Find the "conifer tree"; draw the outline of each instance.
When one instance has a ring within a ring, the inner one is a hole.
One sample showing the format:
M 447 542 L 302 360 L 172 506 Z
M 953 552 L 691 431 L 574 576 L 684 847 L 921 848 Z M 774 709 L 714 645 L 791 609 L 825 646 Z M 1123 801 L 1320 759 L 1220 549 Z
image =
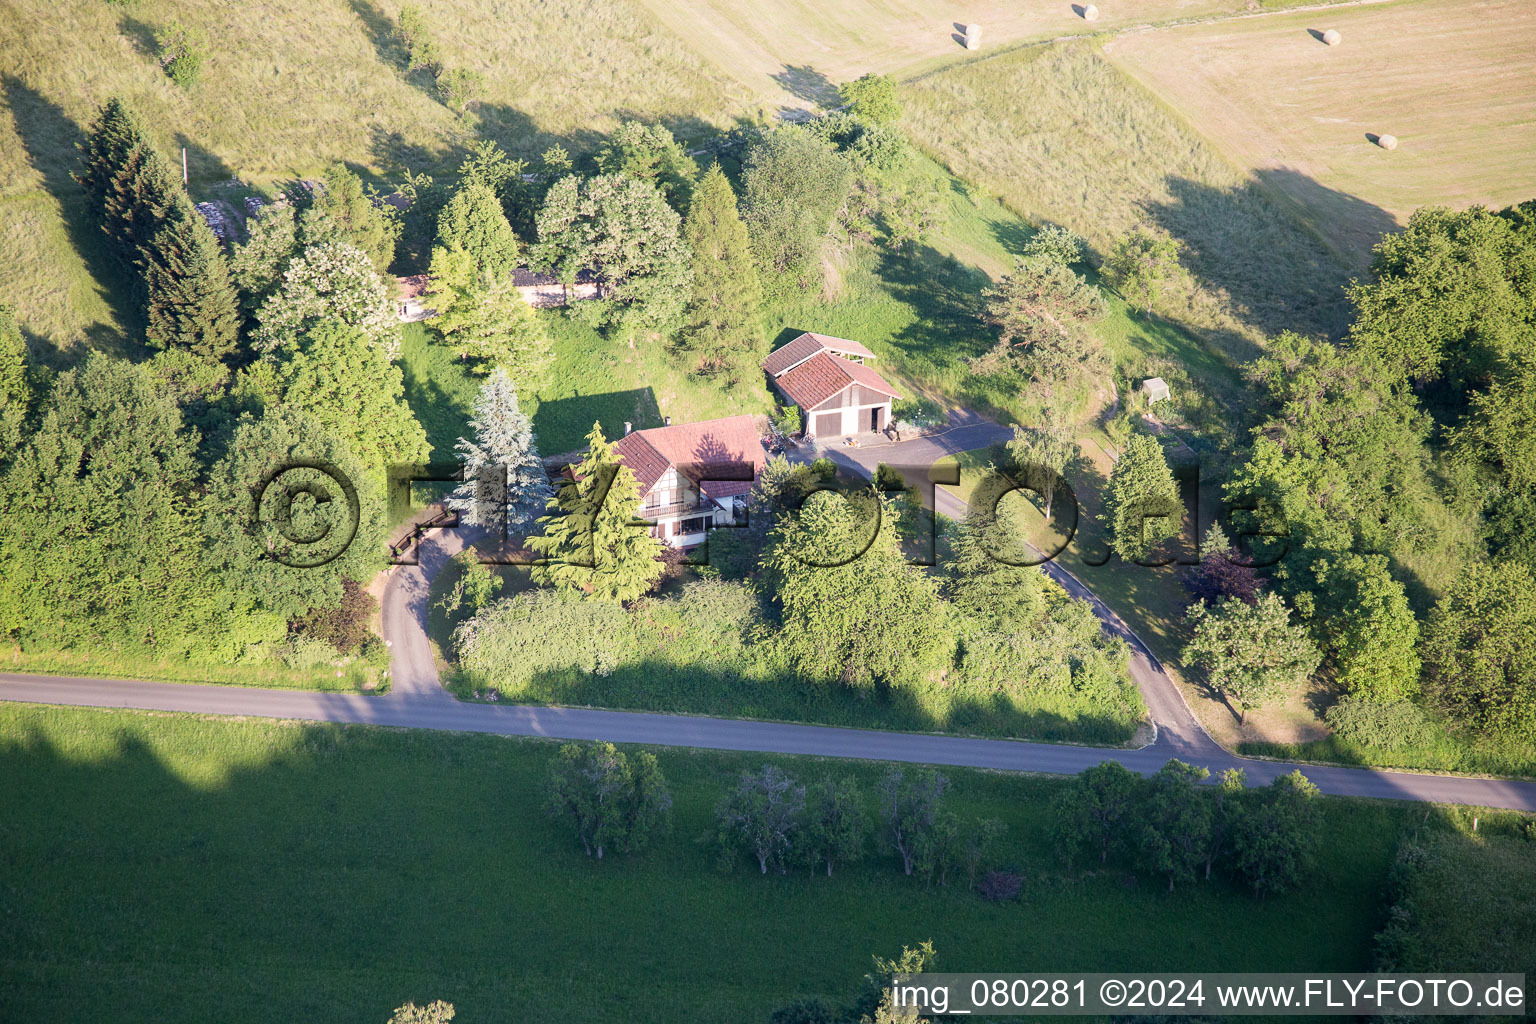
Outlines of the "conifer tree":
M 538 452 L 530 418 L 520 410 L 516 389 L 506 370 L 498 367 L 481 387 L 470 424 L 476 434 L 474 440 L 460 438 L 456 446 L 464 466 L 464 483 L 447 501 L 448 507 L 462 513 L 467 524 L 493 527 L 506 533 L 522 532 L 545 508 L 553 495 Z
M 167 222 L 156 234 L 140 256 L 147 290 L 147 338 L 151 345 L 161 349 L 184 348 L 202 357 L 221 359 L 233 352 L 237 343 L 240 319 L 237 297 L 222 248 L 203 218 L 189 207 Z
M 995 487 L 979 489 L 958 529 L 946 575 L 945 591 L 958 610 L 992 630 L 1017 630 L 1037 621 L 1047 611 L 1047 594 L 1054 589 L 1035 562 L 1040 556 L 1026 547 L 1016 499 L 998 501 Z
M 692 253 L 693 291 L 684 334 L 685 345 L 695 356 L 702 373 L 729 375 L 733 380 L 757 363 L 763 352 L 764 338 L 758 316 L 762 293 L 745 224 L 739 216 L 735 194 L 717 163 L 707 170 L 694 191 L 684 226 L 684 237 Z
M 127 167 L 130 155 L 135 151 L 149 146 L 141 121 L 121 99 L 113 96 L 101 109 L 85 140 L 77 146 L 82 154 L 83 168 L 73 176 L 86 194 L 91 211 L 99 216 L 119 174 Z
M 305 248 L 327 243 L 348 245 L 364 251 L 379 274 L 386 273 L 393 258 L 401 227 L 398 212 L 363 186 L 360 178 L 341 164 L 335 164 L 322 177 L 323 188 L 317 190 L 312 202 L 299 217 L 300 236 Z
M 528 393 L 543 386 L 553 356 L 549 340 L 537 315 L 520 294 L 508 274 L 496 278 L 480 277 L 462 288 L 454 287 L 443 290 L 452 297 L 430 322 L 433 329 L 460 358 L 477 360 L 469 368 L 477 372 L 487 372 L 496 366 L 505 369 L 517 387 Z M 455 258 L 465 258 L 466 254 L 457 254 Z
M 518 260 L 518 241 L 497 197 L 491 187 L 477 176 L 462 183 L 440 213 L 437 237 L 432 256 L 431 273 L 435 279 L 448 278 L 452 283 L 462 285 L 468 282 L 457 278 L 475 279 L 484 276 L 496 279 L 509 275 L 515 270 Z M 468 257 L 454 260 L 454 256 Z
M 1143 558 L 1159 541 L 1177 536 L 1181 527 L 1182 508 L 1177 487 L 1157 438 L 1144 434 L 1131 437 L 1112 472 L 1106 504 L 1114 551 L 1127 561 Z
M 528 540 L 529 547 L 549 561 L 532 569 L 533 580 L 604 600 L 625 602 L 634 600 L 649 590 L 663 572 L 662 543 L 636 522 L 640 498 L 638 482 L 632 470 L 621 462 L 596 421 L 588 436 L 589 450 L 574 470 L 574 479 L 564 483 L 549 504 L 549 513 L 538 520 L 545 532 Z

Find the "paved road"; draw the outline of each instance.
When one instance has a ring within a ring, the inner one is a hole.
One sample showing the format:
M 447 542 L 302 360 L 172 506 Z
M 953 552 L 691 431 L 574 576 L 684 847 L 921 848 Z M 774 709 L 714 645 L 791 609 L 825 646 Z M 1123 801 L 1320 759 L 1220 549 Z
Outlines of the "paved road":
M 1048 569 L 1073 595 L 1092 601 L 1107 629 L 1125 637 L 1133 649 L 1132 671 L 1157 728 L 1154 742 L 1139 749 L 1105 749 L 1004 740 L 885 732 L 701 717 L 580 709 L 459 703 L 442 689 L 426 638 L 427 578 L 464 545 L 464 532 L 436 532 L 422 546 L 420 566 L 396 568 L 381 602 L 384 628 L 392 643 L 392 689 L 388 695 L 373 696 L 104 679 L 0 674 L 0 699 L 50 704 L 247 716 L 526 736 L 939 764 L 1025 772 L 1074 773 L 1110 758 L 1148 774 L 1172 757 L 1208 767 L 1215 774 L 1235 765 L 1245 769 L 1252 784 L 1261 784 L 1298 766 L 1235 757 L 1208 738 L 1153 655 L 1122 621 L 1070 574 L 1051 564 Z M 1335 767 L 1301 766 L 1322 791 L 1334 794 L 1465 804 L 1536 811 L 1536 784 Z M 942 438 L 907 441 L 883 453 L 874 447 L 828 453 L 872 469 L 877 461 L 917 466 L 930 455 L 983 447 L 1007 430 L 985 422 L 971 424 Z M 964 505 L 943 493 L 939 510 L 959 515 Z

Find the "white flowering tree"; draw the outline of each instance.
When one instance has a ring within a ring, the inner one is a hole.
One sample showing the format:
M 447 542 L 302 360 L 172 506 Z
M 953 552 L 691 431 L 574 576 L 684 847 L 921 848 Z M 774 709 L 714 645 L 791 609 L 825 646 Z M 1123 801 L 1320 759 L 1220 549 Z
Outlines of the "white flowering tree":
M 521 412 L 515 388 L 505 368 L 495 368 L 479 392 L 470 424 L 475 433 L 474 440 L 461 438 L 456 446 L 464 466 L 465 482 L 447 500 L 448 507 L 460 512 L 467 524 L 493 527 L 511 533 L 520 532 L 544 512 L 552 492 L 539 455 L 529 416 Z
M 342 243 L 323 243 L 309 247 L 290 263 L 276 292 L 259 307 L 252 343 L 257 352 L 266 353 L 295 342 L 302 333 L 321 322 L 334 322 L 357 328 L 370 343 L 380 346 L 392 361 L 399 354 L 400 340 L 398 322 L 388 290 L 365 251 Z

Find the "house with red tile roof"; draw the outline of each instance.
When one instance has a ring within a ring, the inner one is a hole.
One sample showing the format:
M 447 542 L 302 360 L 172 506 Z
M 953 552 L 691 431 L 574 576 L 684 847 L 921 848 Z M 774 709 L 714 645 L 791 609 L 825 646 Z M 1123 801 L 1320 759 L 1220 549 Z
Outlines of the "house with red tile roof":
M 763 365 L 780 394 L 801 409 L 807 437 L 824 439 L 884 430 L 890 423 L 893 400 L 902 398 L 882 377 L 866 364 L 876 356 L 858 342 L 805 332 L 769 355 Z
M 640 516 L 650 522 L 652 535 L 677 548 L 702 543 L 709 528 L 738 521 L 764 457 L 759 430 L 753 416 L 738 416 L 629 432 L 615 442 L 615 451 L 639 481 Z

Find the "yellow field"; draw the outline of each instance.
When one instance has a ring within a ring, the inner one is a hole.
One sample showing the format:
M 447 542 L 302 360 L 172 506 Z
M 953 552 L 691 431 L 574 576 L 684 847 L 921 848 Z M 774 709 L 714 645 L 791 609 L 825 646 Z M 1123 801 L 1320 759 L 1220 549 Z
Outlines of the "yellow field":
M 966 57 L 960 34 L 967 23 L 980 24 L 983 54 L 1011 44 L 1129 27 L 1227 15 L 1250 10 L 1249 0 L 1098 0 L 1099 19 L 1088 23 L 1081 18 L 1082 0 L 890 0 L 642 0 L 652 13 L 707 60 L 754 92 L 785 107 L 802 107 L 833 100 L 836 85 L 868 72 L 910 74 L 950 59 Z M 1290 6 L 1301 0 L 1271 1 L 1270 6 Z
M 1311 224 L 1358 262 L 1378 235 L 1422 205 L 1507 205 L 1536 195 L 1536 4 L 1529 0 L 1411 0 L 1395 3 L 1261 17 L 1127 34 L 1104 44 L 1111 59 L 1178 109 L 1195 127 L 1267 184 L 1298 202 Z M 1315 36 L 1330 28 L 1342 32 L 1342 45 L 1328 48 Z M 1401 145 L 1388 153 L 1367 135 L 1394 134 Z

